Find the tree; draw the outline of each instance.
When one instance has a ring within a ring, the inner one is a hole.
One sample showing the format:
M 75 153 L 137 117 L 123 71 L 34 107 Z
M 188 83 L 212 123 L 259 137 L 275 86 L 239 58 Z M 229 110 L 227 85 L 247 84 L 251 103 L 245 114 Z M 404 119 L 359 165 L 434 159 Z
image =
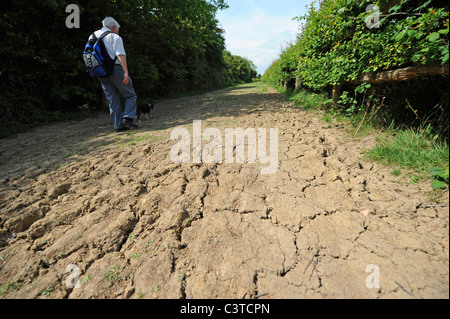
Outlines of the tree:
M 1 4 L 0 27 L 1 37 L 0 57 L 2 61 L 0 68 L 0 119 L 2 123 L 1 137 L 20 125 L 61 119 L 82 105 L 96 100 L 94 83 L 88 76 L 81 57 L 82 51 L 90 34 L 101 28 L 101 20 L 107 16 L 114 16 L 122 26 L 121 32 L 129 58 L 129 67 L 139 98 L 148 98 L 172 93 L 214 89 L 228 85 L 227 78 L 228 71 L 223 56 L 225 41 L 216 17 L 217 12 L 228 7 L 224 0 L 122 0 L 37 0 L 33 1 L 17 0 L 4 0 Z M 66 28 L 65 23 L 67 18 L 66 7 L 70 4 L 76 4 L 80 9 L 80 28 Z
M 246 58 L 240 57 L 242 56 L 232 55 L 229 51 L 224 51 L 224 57 L 225 63 L 230 76 L 231 82 L 235 84 L 240 83 L 246 83 L 251 82 L 253 78 L 255 78 L 257 74 L 256 67 L 253 62 Z

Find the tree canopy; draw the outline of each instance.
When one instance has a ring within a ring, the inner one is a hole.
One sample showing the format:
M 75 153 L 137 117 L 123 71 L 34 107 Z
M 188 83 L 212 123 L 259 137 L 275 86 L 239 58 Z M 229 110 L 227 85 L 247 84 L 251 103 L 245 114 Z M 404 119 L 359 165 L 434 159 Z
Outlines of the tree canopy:
M 121 25 L 121 31 L 128 57 L 129 68 L 138 96 L 147 98 L 185 92 L 209 90 L 228 86 L 241 81 L 251 81 L 251 77 L 235 73 L 240 68 L 241 59 L 235 58 L 230 65 L 229 53 L 225 51 L 224 31 L 220 28 L 216 13 L 229 7 L 224 0 L 76 0 L 37 0 L 33 1 L 17 0 L 6 0 L 1 2 L 0 31 L 2 37 L 0 75 L 0 111 L 3 131 L 19 125 L 62 118 L 64 113 L 74 111 L 80 106 L 95 99 L 94 84 L 87 73 L 82 60 L 82 52 L 89 36 L 101 27 L 102 20 L 107 16 L 113 16 Z M 66 28 L 67 15 L 66 7 L 70 4 L 76 4 L 80 9 L 80 28 Z M 254 67 L 249 60 L 246 66 Z

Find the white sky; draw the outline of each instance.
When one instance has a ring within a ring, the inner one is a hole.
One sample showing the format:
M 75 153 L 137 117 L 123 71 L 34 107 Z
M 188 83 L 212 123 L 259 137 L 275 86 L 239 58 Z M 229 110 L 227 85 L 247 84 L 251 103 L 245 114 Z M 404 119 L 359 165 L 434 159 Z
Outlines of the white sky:
M 299 22 L 291 19 L 306 14 L 306 6 L 310 4 L 313 0 L 280 0 L 276 1 L 272 0 L 227 0 L 230 9 L 219 12 L 217 18 L 221 27 L 225 30 L 226 47 L 228 51 L 235 55 L 239 55 L 249 59 L 254 62 L 258 69 L 258 73 L 263 75 L 267 69 L 279 55 L 282 49 L 286 47 L 288 43 L 293 42 L 295 43 L 299 27 Z

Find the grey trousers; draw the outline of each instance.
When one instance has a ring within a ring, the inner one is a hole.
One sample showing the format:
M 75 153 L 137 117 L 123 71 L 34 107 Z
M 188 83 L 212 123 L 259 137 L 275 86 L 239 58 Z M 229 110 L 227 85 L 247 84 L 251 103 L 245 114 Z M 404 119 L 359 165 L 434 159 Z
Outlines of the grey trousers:
M 113 74 L 108 77 L 100 79 L 104 92 L 109 103 L 110 113 L 115 129 L 119 128 L 124 118 L 135 119 L 137 108 L 137 96 L 134 89 L 131 78 L 128 85 L 123 84 L 124 76 L 124 71 L 121 65 L 116 65 Z M 120 99 L 121 95 L 125 100 L 125 108 L 123 112 Z

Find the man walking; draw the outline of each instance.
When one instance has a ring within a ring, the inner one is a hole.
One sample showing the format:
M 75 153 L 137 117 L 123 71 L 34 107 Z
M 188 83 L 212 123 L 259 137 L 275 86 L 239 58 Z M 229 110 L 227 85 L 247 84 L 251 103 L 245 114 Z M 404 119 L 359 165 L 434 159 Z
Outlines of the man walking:
M 107 17 L 103 22 L 103 28 L 95 32 L 95 37 L 100 38 L 106 32 L 112 32 L 103 38 L 103 40 L 108 53 L 113 60 L 117 58 L 115 64 L 113 73 L 109 76 L 99 79 L 109 104 L 111 116 L 116 132 L 121 132 L 138 128 L 134 121 L 137 109 L 137 97 L 129 74 L 126 56 L 122 38 L 119 35 L 120 24 L 112 17 Z M 121 95 L 125 100 L 125 109 L 123 112 L 120 100 Z

